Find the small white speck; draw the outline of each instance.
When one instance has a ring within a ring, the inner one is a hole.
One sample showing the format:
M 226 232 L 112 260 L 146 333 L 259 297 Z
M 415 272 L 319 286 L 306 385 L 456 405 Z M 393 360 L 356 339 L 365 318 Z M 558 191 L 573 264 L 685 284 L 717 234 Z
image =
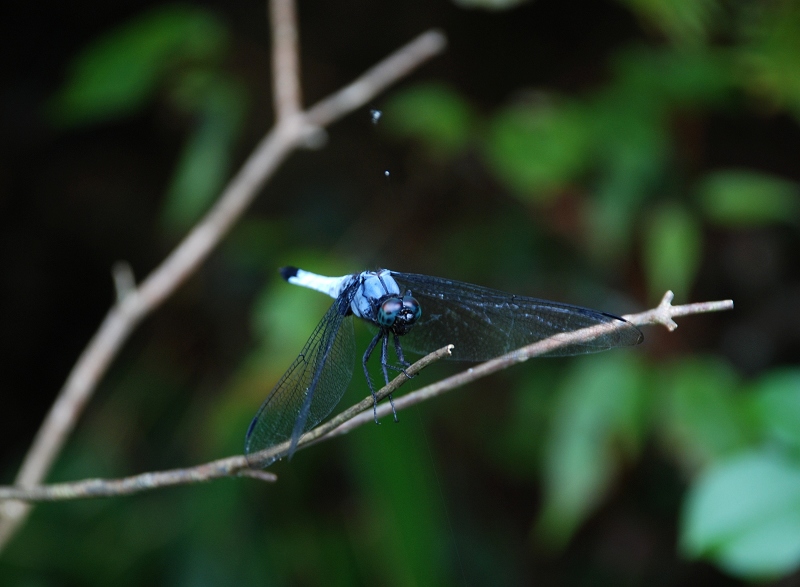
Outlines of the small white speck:
M 390 171 L 386 170 L 384 172 L 384 176 L 388 178 L 389 176 L 390 178 Z
M 370 110 L 371 120 L 373 124 L 377 124 L 379 121 L 382 115 L 382 111 L 374 109 Z

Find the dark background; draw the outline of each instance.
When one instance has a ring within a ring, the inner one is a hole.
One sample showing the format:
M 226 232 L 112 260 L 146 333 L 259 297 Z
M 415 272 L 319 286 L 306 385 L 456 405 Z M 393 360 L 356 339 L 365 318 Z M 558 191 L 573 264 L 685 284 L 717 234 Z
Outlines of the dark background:
M 369 426 L 273 466 L 278 484 L 236 479 L 124 498 L 40 506 L 0 559 L 0 573 L 16 585 L 425 584 L 736 584 L 752 574 L 711 555 L 707 563 L 680 549 L 687 496 L 700 473 L 728 457 L 769 444 L 769 424 L 755 423 L 746 395 L 773 373 L 794 373 L 799 341 L 797 196 L 800 100 L 792 82 L 763 72 L 792 70 L 770 46 L 771 28 L 799 20 L 789 3 L 765 3 L 759 12 L 739 3 L 686 3 L 703 18 L 675 24 L 627 3 L 539 1 L 506 11 L 468 10 L 446 2 L 301 2 L 299 10 L 304 102 L 312 105 L 430 26 L 446 32 L 449 49 L 374 102 L 385 114 L 375 126 L 366 107 L 332 126 L 324 149 L 296 153 L 282 166 L 240 224 L 193 278 L 138 328 L 102 382 L 49 481 L 123 475 L 188 465 L 238 453 L 250 418 L 300 348 L 330 301 L 280 282 L 276 268 L 290 264 L 331 275 L 381 266 L 463 280 L 519 293 L 572 302 L 622 314 L 654 306 L 667 286 L 676 289 L 676 303 L 733 298 L 735 312 L 682 318 L 674 334 L 648 327 L 642 347 L 587 358 L 542 360 L 522 365 L 400 415 L 401 425 Z M 0 265 L 2 272 L 0 463 L 3 481 L 10 483 L 52 400 L 113 300 L 112 264 L 126 260 L 141 280 L 183 237 L 198 211 L 171 188 L 185 150 L 204 122 L 220 122 L 220 147 L 234 171 L 271 124 L 268 30 L 263 2 L 183 4 L 205 10 L 227 38 L 216 53 L 177 58 L 143 99 L 107 115 L 70 119 L 56 98 L 70 82 L 70 65 L 87 46 L 162 4 L 137 2 L 16 4 L 3 10 L 0 152 Z M 497 137 L 530 116 L 533 147 L 522 139 L 518 147 L 553 156 L 552 175 L 526 183 L 491 155 L 512 148 Z M 711 204 L 711 176 L 721 170 L 748 171 L 758 187 L 728 214 Z M 217 111 L 185 88 L 185 75 L 199 69 L 235 89 Z M 470 115 L 443 130 L 425 120 L 444 120 L 447 101 L 415 109 L 409 95 L 432 84 Z M 417 388 L 458 367 L 440 364 L 409 384 Z M 358 371 L 340 408 L 366 395 Z M 584 482 L 582 497 L 557 499 Z M 642 135 L 618 148 L 607 139 Z M 790 563 L 768 575 L 775 580 L 793 570 Z M 370 334 L 357 330 L 362 349 Z M 771 188 L 778 196 L 758 201 Z

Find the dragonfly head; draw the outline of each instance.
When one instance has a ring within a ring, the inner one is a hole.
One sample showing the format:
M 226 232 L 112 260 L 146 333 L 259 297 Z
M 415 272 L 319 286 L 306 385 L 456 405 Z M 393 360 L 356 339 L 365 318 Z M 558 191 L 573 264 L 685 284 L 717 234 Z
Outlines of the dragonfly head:
M 409 294 L 407 294 L 401 298 L 394 296 L 386 299 L 382 302 L 379 308 L 377 318 L 378 325 L 400 336 L 406 334 L 421 316 L 421 308 L 419 302 Z

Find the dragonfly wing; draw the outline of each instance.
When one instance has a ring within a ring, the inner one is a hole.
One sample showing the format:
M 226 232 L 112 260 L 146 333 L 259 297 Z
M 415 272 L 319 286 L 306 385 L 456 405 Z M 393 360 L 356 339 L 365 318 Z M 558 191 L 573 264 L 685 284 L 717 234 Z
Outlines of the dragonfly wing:
M 251 423 L 245 439 L 245 454 L 250 465 L 255 468 L 264 468 L 276 460 L 276 456 L 266 458 L 260 455 L 263 450 L 290 439 L 291 441 L 287 456 L 291 457 L 302 434 L 317 424 L 329 414 L 340 400 L 350 381 L 355 358 L 355 340 L 351 316 L 346 313 L 353 295 L 339 297 L 323 317 L 298 356 L 267 397 Z
M 510 294 L 471 284 L 429 276 L 391 272 L 403 293 L 408 289 L 421 305 L 422 316 L 402 340 L 403 347 L 420 354 L 425 354 L 452 343 L 454 347 L 452 357 L 458 360 L 481 361 L 488 360 L 528 344 L 548 338 L 556 334 L 602 324 L 614 323 L 619 327 L 588 341 L 567 345 L 548 354 L 552 356 L 590 353 L 621 346 L 635 345 L 643 341 L 643 336 L 636 326 L 614 315 L 576 306 Z

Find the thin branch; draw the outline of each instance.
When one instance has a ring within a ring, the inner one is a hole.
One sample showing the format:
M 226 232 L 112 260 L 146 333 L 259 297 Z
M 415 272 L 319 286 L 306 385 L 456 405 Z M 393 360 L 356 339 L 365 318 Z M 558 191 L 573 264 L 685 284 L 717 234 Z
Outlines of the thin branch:
M 8 488 L 0 488 L 0 499 L 8 496 L 18 499 L 23 495 L 30 496 L 26 499 L 40 501 L 55 501 L 128 495 L 156 488 L 210 481 L 215 479 L 242 474 L 247 465 L 243 456 L 226 458 L 189 468 L 146 473 L 119 479 L 89 479 L 77 482 L 42 485 L 27 489 L 14 487 Z M 264 471 L 251 471 L 259 474 L 261 480 L 273 482 L 277 480 L 277 475 Z M 5 491 L 11 488 L 15 491 Z
M 394 400 L 395 410 L 401 410 L 433 398 L 478 379 L 532 358 L 545 355 L 561 347 L 595 338 L 619 327 L 619 323 L 608 323 L 565 333 L 559 334 L 526 346 L 410 393 Z M 672 292 L 668 291 L 657 308 L 642 313 L 623 316 L 626 320 L 638 326 L 662 324 L 671 331 L 678 327 L 672 318 L 692 314 L 733 309 L 733 300 L 727 300 L 676 306 L 671 306 Z M 322 441 L 345 433 L 370 421 L 372 414 L 362 412 L 326 435 Z M 390 413 L 392 407 L 383 404 L 378 406 L 377 415 L 382 418 Z
M 83 481 L 42 485 L 26 488 L 18 486 L 0 486 L 0 500 L 55 501 L 127 495 L 157 488 L 205 482 L 224 477 L 243 476 L 271 482 L 278 479 L 273 473 L 252 469 L 244 456 L 232 456 L 187 468 L 145 473 L 120 479 L 88 479 Z M 358 413 L 370 408 L 375 400 L 370 396 L 304 435 L 298 443 L 298 450 L 315 443 L 318 439 Z M 405 371 L 412 377 L 430 364 L 450 354 L 450 347 L 445 347 L 422 358 Z M 376 394 L 379 400 L 393 393 L 410 378 L 402 373 Z M 284 456 L 289 450 L 289 440 L 261 452 L 261 459 L 270 461 L 276 456 Z M 19 504 L 10 501 L 6 504 Z
M 70 483 L 56 484 L 26 488 L 15 486 L 0 487 L 0 500 L 54 501 L 81 498 L 130 494 L 159 487 L 200 482 L 228 476 L 247 476 L 274 482 L 274 476 L 266 472 L 249 469 L 244 456 L 234 456 L 190 468 L 144 474 L 117 480 L 94 479 Z M 609 323 L 559 335 L 531 344 L 395 399 L 394 406 L 398 411 L 438 396 L 476 380 L 531 358 L 547 354 L 562 346 L 587 341 L 618 328 L 622 323 Z M 373 421 L 373 398 L 369 396 L 362 401 L 305 434 L 298 443 L 298 450 L 344 434 L 357 427 Z M 733 302 L 728 300 L 676 306 L 671 306 L 672 292 L 667 292 L 658 307 L 642 313 L 624 316 L 628 321 L 638 326 L 656 324 L 662 324 L 671 331 L 675 329 L 674 317 L 733 309 Z M 413 376 L 430 363 L 450 354 L 450 347 L 445 347 L 425 357 L 410 367 L 407 372 Z M 287 441 L 260 453 L 259 458 L 265 461 L 287 453 L 289 441 Z M 377 393 L 381 400 L 393 392 L 409 378 L 401 374 Z M 377 415 L 385 418 L 391 411 L 391 406 L 383 402 L 378 406 Z M 19 505 L 20 501 L 8 501 L 7 504 Z
M 397 78 L 410 74 L 420 63 L 443 51 L 446 44 L 446 38 L 440 31 L 432 30 L 419 36 L 400 51 L 394 53 L 384 61 L 368 70 L 354 83 L 322 100 L 308 110 L 306 115 L 308 123 L 315 126 L 326 126 L 341 117 L 335 113 L 343 110 L 348 112 L 364 106 L 378 93 L 392 84 Z
M 297 450 L 316 443 L 321 438 L 347 421 L 362 412 L 373 413 L 372 409 L 376 400 L 379 401 L 394 393 L 403 384 L 433 362 L 450 355 L 453 346 L 449 345 L 431 353 L 413 364 L 402 373 L 376 393 L 376 398 L 370 396 L 339 414 L 330 420 L 320 425 L 303 435 L 298 442 Z M 281 458 L 288 453 L 290 441 L 288 440 L 280 444 L 266 449 L 250 456 L 252 463 L 268 463 L 274 461 L 276 457 Z
M 672 318 L 692 314 L 713 312 L 733 309 L 733 301 L 731 300 L 690 304 L 679 306 L 672 306 L 671 303 L 674 298 L 673 292 L 668 290 L 663 297 L 658 307 L 652 310 L 630 317 L 625 317 L 630 321 L 638 320 L 635 323 L 639 325 L 650 324 L 663 324 L 671 331 L 675 330 L 678 326 Z
M 294 0 L 269 0 L 269 21 L 271 25 L 272 41 L 273 87 L 274 104 L 277 120 L 282 121 L 290 118 L 300 112 L 302 108 L 300 76 L 300 65 L 296 8 Z
M 446 41 L 440 32 L 430 32 L 422 35 L 379 63 L 343 90 L 324 100 L 309 111 L 280 121 L 261 141 L 206 215 L 166 259 L 135 289 L 126 291 L 124 295 L 110 310 L 74 366 L 38 432 L 15 480 L 16 486 L 34 487 L 45 477 L 101 378 L 122 346 L 139 322 L 163 303 L 202 263 L 240 217 L 275 170 L 293 150 L 306 144 L 311 130 L 324 126 L 346 115 L 424 62 L 443 50 Z M 29 506 L 6 502 L 0 510 L 0 551 L 27 516 Z M 359 96 L 358 100 L 341 98 L 343 96 Z

